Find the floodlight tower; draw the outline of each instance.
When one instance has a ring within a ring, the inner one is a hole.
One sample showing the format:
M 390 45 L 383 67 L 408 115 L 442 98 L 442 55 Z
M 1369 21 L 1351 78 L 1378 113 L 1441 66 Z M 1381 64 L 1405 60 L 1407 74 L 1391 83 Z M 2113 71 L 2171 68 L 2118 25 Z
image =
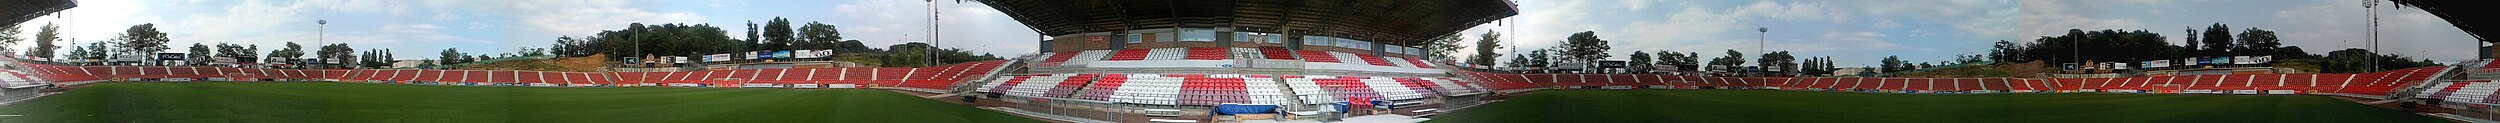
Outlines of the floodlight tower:
M 2378 17 L 2376 17 L 2375 6 L 2379 5 L 2378 0 L 2365 0 L 2365 12 L 2368 12 L 2370 21 L 2370 31 L 2368 45 L 2373 54 L 2369 56 L 2375 56 L 2377 52 L 2385 52 L 2383 51 L 2379 51 Z M 2380 69 L 2378 63 L 2379 62 L 2378 57 L 2367 57 L 2371 59 L 2368 63 L 2370 64 L 2369 71 L 2377 71 Z

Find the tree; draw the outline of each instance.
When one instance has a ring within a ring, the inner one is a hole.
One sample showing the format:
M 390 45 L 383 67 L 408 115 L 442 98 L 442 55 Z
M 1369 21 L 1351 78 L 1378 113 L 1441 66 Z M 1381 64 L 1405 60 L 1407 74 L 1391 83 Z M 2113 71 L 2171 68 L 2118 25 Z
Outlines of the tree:
M 1725 70 L 1737 70 L 1737 67 L 1742 67 L 1740 66 L 1746 62 L 1743 60 L 1744 55 L 1740 52 L 1733 50 L 1727 50 L 1725 55 L 1719 58 L 1715 58 L 1709 62 L 1712 67 L 1716 69 Z
M 1554 67 L 1555 63 L 1554 58 L 1550 57 L 1555 55 L 1552 52 L 1555 50 L 1547 49 L 1541 49 L 1539 50 L 1531 51 L 1527 56 L 1528 59 L 1527 66 L 1538 70 L 1542 70 L 1546 69 L 1550 67 Z M 1544 71 L 1538 71 L 1541 73 Z
M 2203 40 L 2199 40 L 2198 36 L 2201 35 L 2195 28 L 2191 27 L 2187 27 L 2187 29 L 2184 29 L 2183 34 L 2187 37 L 2181 42 L 2185 42 L 2186 52 L 2195 53 L 2201 53 L 2203 52 L 2200 45 Z
M 1888 56 L 1883 58 L 1880 62 L 1880 70 L 1886 73 L 1891 73 L 1906 70 L 1910 67 L 1907 61 L 1900 60 L 1897 55 L 1895 56 Z
M 2249 28 L 2237 35 L 2238 43 L 2240 49 L 2235 49 L 2238 53 L 2233 55 L 2266 55 L 2270 56 L 2293 55 L 2291 54 L 2276 54 L 2281 52 L 2276 49 L 2281 48 L 2281 44 L 2273 31 L 2271 31 L 2255 28 Z
M 1492 66 L 1496 64 L 1494 60 L 1502 55 L 1494 52 L 1499 48 L 1503 47 L 1500 43 L 1499 37 L 1502 35 L 1489 31 L 1479 35 L 1479 39 L 1477 40 L 1474 54 L 1465 63 L 1481 66 Z
M 1451 55 L 1467 47 L 1459 44 L 1463 41 L 1467 40 L 1461 37 L 1462 33 L 1447 33 L 1426 41 L 1417 46 L 1423 51 L 1423 59 L 1435 61 L 1442 63 L 1446 63 L 1449 61 L 1454 61 L 1455 56 Z
M 1686 52 L 1684 57 L 1679 58 L 1679 62 L 1683 64 L 1682 66 L 1684 70 L 1689 71 L 1699 71 L 1703 70 L 1703 68 L 1697 52 Z
M 788 50 L 790 45 L 796 40 L 792 31 L 791 23 L 785 18 L 777 17 L 768 21 L 764 27 L 764 42 L 761 43 L 759 50 Z
M 346 44 L 342 43 L 337 43 L 323 46 L 315 52 L 316 58 L 322 60 L 319 62 L 331 63 L 343 65 L 349 64 L 353 64 L 360 59 L 355 59 L 354 49 Z
M 801 45 L 795 46 L 799 49 L 815 50 L 820 49 L 832 49 L 845 47 L 847 46 L 841 46 L 840 42 L 844 39 L 834 25 L 832 25 L 816 22 L 810 22 L 803 26 L 799 27 L 797 36 Z M 865 48 L 863 45 L 859 48 Z
M 54 54 L 56 49 L 60 47 L 53 43 L 61 40 L 58 30 L 58 26 L 48 23 L 44 26 L 43 26 L 36 35 L 34 42 L 35 46 L 25 55 L 30 56 L 46 58 L 56 58 Z
M 1611 57 L 1605 52 L 1611 49 L 1609 45 L 1608 41 L 1599 38 L 1594 35 L 1594 31 L 1583 31 L 1585 32 L 1576 33 L 1570 36 L 1558 47 L 1562 49 L 1561 54 L 1570 60 L 1577 61 L 1580 63 L 1594 64 L 1597 60 Z
M 113 55 L 118 53 L 109 51 L 108 42 L 91 42 L 85 49 L 84 47 L 85 53 L 77 56 L 83 59 L 99 60 L 108 59 Z
M 1632 73 L 1645 73 L 1652 65 L 1652 60 L 1650 55 L 1644 51 L 1635 51 L 1629 55 L 1628 62 L 1627 66 L 1631 67 L 1629 71 L 1635 71 Z
M 1655 61 L 1655 66 L 1677 67 L 1672 69 L 1666 69 L 1669 70 L 1683 70 L 1689 68 L 1682 66 L 1690 63 L 1683 60 L 1684 55 L 1682 53 L 1667 51 L 1657 51 L 1655 56 L 1658 60 Z
M 568 45 L 556 47 L 557 54 L 570 56 L 579 55 L 603 54 L 675 56 L 698 56 L 708 54 L 751 51 L 748 46 L 756 43 L 748 41 L 742 41 L 729 38 L 725 31 L 719 28 L 701 24 L 663 24 L 647 26 L 639 23 L 634 23 L 623 29 L 603 31 L 591 36 L 571 38 L 577 45 Z M 567 40 L 560 36 L 558 40 Z
M 2201 37 L 2203 38 L 2202 42 L 2204 46 L 2201 50 L 2205 50 L 2201 55 L 2222 55 L 2233 51 L 2228 50 L 2240 46 L 2235 44 L 2229 27 L 2225 24 L 2215 23 L 2207 28 Z
M 929 57 L 927 53 L 931 46 L 929 44 L 917 42 L 912 42 L 910 43 L 898 44 L 888 46 L 886 56 L 883 62 L 888 67 L 903 67 L 926 66 L 933 63 L 928 63 Z
M 742 42 L 751 44 L 754 43 L 761 43 L 763 42 L 759 35 L 760 35 L 758 31 L 760 26 L 751 20 L 746 23 L 747 28 L 746 35 L 747 33 L 745 40 Z
M 1797 64 L 1795 58 L 1786 51 L 1773 51 L 1764 55 L 1755 62 L 1764 67 L 1763 69 L 1767 71 L 1778 71 L 1779 75 L 1788 75 L 1787 73 L 1797 72 L 1798 68 L 1796 68 Z
M 215 57 L 230 58 L 237 60 L 240 63 L 258 63 L 258 52 L 257 46 L 250 46 L 221 43 L 216 46 L 218 53 Z
M 1517 69 L 1522 69 L 1529 68 L 1535 66 L 1530 66 L 1531 59 L 1528 59 L 1529 56 L 1527 56 L 1524 54 L 1514 54 L 1508 62 L 1507 61 L 1509 67 Z
M 450 65 L 454 64 L 463 63 L 465 55 L 464 55 L 458 51 L 457 52 L 457 48 L 448 48 L 438 53 L 441 55 L 438 59 L 436 64 L 441 65 Z
M 289 42 L 284 45 L 285 47 L 281 49 L 271 51 L 271 52 L 266 59 L 269 61 L 291 64 L 308 64 L 302 62 L 298 60 L 301 56 L 305 55 L 301 45 L 291 42 Z
M 2029 59 L 2025 58 L 2022 52 L 2026 51 L 2023 46 L 2014 43 L 2006 40 L 2001 40 L 1996 42 L 1993 49 L 1987 54 L 1989 60 L 2004 62 L 2014 62 L 2029 61 Z
M 585 56 L 594 53 L 591 49 L 587 49 L 589 45 L 589 42 L 568 36 L 561 36 L 550 46 L 557 55 L 572 57 L 575 56 Z M 638 54 L 627 54 L 630 55 L 640 55 Z
M 17 37 L 23 31 L 13 26 L 0 26 L 0 51 L 6 51 L 10 50 L 6 46 L 13 46 L 15 43 L 27 40 L 22 37 Z
M 135 25 L 125 30 L 123 34 L 113 40 L 118 41 L 117 47 L 125 48 L 119 52 L 136 54 L 157 53 L 169 48 L 164 44 L 170 41 L 165 33 L 159 32 L 151 22 L 147 24 Z
M 207 63 L 213 59 L 214 53 L 213 48 L 203 44 L 198 43 L 194 43 L 194 45 L 187 48 L 189 52 L 186 56 L 186 60 L 185 62 L 191 65 L 199 65 Z

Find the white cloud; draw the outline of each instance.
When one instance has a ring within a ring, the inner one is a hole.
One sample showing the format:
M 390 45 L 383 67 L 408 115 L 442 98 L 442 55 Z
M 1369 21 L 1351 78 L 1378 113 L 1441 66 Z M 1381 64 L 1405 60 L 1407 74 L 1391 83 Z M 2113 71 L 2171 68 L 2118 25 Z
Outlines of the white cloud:
M 533 0 L 531 1 L 513 1 L 502 6 L 508 17 L 516 20 L 520 27 L 558 34 L 579 35 L 585 35 L 608 29 L 622 28 L 633 23 L 689 23 L 702 22 L 706 17 L 692 13 L 655 12 L 629 6 L 630 1 L 618 0 L 586 0 L 582 1 L 560 0 Z
M 2060 1 L 2036 0 L 2022 1 L 2021 14 L 2016 21 L 2020 23 L 2020 33 L 2017 41 L 2033 41 L 2041 36 L 2049 36 L 2062 35 L 2070 29 L 2084 29 L 2088 30 L 2111 29 L 2144 29 L 2145 24 L 2134 19 L 2119 18 L 2109 19 L 2087 17 L 2073 13 L 2069 13 L 2070 7 Z
M 432 17 L 433 20 L 438 21 L 444 21 L 457 20 L 462 19 L 462 17 L 458 15 L 456 15 L 449 13 L 439 13 Z
M 1883 21 L 1881 21 L 1873 25 L 1870 26 L 1873 28 L 1883 29 L 1886 28 L 1893 28 L 1902 26 L 1899 22 L 1887 20 Z

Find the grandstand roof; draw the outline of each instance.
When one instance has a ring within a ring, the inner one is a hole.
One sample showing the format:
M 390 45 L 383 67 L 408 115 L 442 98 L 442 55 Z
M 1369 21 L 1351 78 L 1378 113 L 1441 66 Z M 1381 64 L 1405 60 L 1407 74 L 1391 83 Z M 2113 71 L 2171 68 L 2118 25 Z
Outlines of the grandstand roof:
M 1452 33 L 1477 25 L 1519 14 L 1514 4 L 1504 0 L 973 0 L 992 7 L 1045 35 L 1061 35 L 1134 29 L 1179 28 L 1228 28 L 1258 32 L 1284 32 L 1311 35 L 1322 35 L 1364 40 L 1399 45 L 1413 45 L 1438 35 Z
M 15 25 L 33 19 L 71 8 L 76 7 L 75 2 L 70 0 L 9 0 L 9 2 L 0 2 L 0 24 L 11 25 Z
M 2482 13 L 2494 11 L 2483 4 L 2479 4 L 2487 1 L 2434 0 L 2390 0 L 2402 6 L 2412 6 L 2439 17 L 2452 24 L 2452 25 L 2473 36 L 2478 40 L 2486 42 L 2500 42 L 2488 39 L 2485 37 L 2491 37 L 2493 32 L 2500 32 L 2500 28 L 2486 27 L 2476 27 L 2475 24 L 2492 25 L 2492 21 L 2500 21 L 2493 18 L 2483 17 L 2476 17 L 2477 13 Z

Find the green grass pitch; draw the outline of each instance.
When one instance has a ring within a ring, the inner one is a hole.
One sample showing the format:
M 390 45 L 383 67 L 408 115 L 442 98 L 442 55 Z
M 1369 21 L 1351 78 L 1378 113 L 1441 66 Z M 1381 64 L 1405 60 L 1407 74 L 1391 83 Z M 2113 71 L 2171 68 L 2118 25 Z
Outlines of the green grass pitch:
M 2427 122 L 2449 122 L 2440 119 L 2377 108 L 2327 97 L 2304 95 L 2157 95 L 2135 94 L 1997 94 L 1963 95 L 1887 94 L 1753 90 L 1556 90 L 1545 91 L 1442 115 L 1429 122 L 1546 122 L 1569 123 L 1600 122 L 1804 122 L 1827 123 L 1902 122 L 2025 122 L 2185 122 L 2208 123 L 2233 122 L 2314 122 L 2329 123 L 2398 122 L 2412 123 Z
M 969 122 L 990 123 L 1039 121 L 882 90 L 850 89 L 723 89 L 701 88 L 560 88 L 431 86 L 309 82 L 305 83 L 103 83 L 62 94 L 0 107 L 0 115 L 21 115 L 14 117 L 0 117 L 0 122 L 376 122 L 701 122 L 709 123 L 760 122 L 852 122 L 875 123 L 912 122 Z

